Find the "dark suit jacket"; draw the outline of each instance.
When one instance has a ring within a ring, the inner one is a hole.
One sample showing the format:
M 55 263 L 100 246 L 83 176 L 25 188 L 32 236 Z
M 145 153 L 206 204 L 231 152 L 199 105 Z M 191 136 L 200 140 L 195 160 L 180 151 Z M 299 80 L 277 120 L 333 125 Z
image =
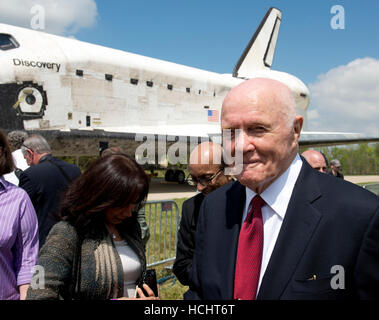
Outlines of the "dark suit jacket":
M 296 183 L 273 251 L 261 284 L 257 299 L 379 299 L 379 198 L 360 187 L 328 175 L 320 173 L 313 169 L 304 161 L 301 171 Z M 196 246 L 191 277 L 194 286 L 192 293 L 186 298 L 197 299 L 233 299 L 234 276 L 238 239 L 245 200 L 245 187 L 238 182 L 220 188 L 205 198 L 201 207 L 196 236 Z M 344 270 L 344 289 L 333 290 L 331 281 L 343 284 L 336 277 L 343 276 L 339 268 L 338 273 L 332 273 L 331 268 L 336 265 L 342 266 Z M 316 280 L 309 279 L 316 274 Z
M 178 235 L 176 257 L 173 267 L 173 272 L 181 283 L 184 285 L 189 285 L 189 279 L 194 251 L 195 245 L 195 235 L 197 222 L 201 204 L 204 198 L 203 194 L 200 193 L 185 201 L 182 206 L 182 213 Z
M 21 174 L 20 179 L 19 186 L 27 192 L 32 202 L 36 212 L 38 221 L 40 249 L 42 246 L 51 228 L 57 221 L 55 216 L 58 212 L 61 197 L 69 184 L 69 182 L 57 167 L 56 165 L 60 166 L 71 181 L 75 180 L 81 173 L 78 167 L 56 158 L 50 154 L 40 159 L 39 164 L 31 166 Z

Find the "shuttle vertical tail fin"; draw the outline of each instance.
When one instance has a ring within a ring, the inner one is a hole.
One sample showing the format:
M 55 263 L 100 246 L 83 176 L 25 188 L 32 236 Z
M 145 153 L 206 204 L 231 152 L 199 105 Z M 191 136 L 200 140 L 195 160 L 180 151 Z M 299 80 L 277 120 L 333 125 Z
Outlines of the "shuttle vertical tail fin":
M 255 71 L 261 69 L 270 68 L 272 64 L 282 16 L 281 11 L 275 8 L 270 8 L 267 12 L 253 36 L 242 54 L 233 71 L 233 77 L 244 78 L 249 78 L 250 74 Z

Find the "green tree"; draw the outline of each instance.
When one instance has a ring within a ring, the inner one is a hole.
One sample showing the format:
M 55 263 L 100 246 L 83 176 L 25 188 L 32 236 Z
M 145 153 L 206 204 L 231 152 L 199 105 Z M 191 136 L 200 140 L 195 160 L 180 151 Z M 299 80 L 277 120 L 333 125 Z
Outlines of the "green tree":
M 364 143 L 355 145 L 345 146 L 324 147 L 319 150 L 325 154 L 329 162 L 333 159 L 337 159 L 341 162 L 342 172 L 346 175 L 375 175 L 379 173 L 379 167 L 378 163 L 379 159 L 379 143 Z

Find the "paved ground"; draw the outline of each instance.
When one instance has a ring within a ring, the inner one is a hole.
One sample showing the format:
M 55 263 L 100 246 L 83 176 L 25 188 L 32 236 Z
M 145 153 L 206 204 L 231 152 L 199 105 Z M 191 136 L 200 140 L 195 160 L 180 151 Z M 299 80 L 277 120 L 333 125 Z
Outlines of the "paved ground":
M 345 176 L 345 180 L 349 181 L 353 183 L 359 183 L 370 182 L 368 183 L 374 182 L 378 182 L 379 184 L 379 176 L 377 175 L 368 175 L 366 176 Z
M 196 188 L 185 184 L 181 185 L 177 183 L 164 181 L 164 179 L 157 178 L 153 178 L 151 182 L 150 191 L 148 196 L 148 200 L 165 200 L 177 198 L 188 198 L 194 196 L 196 193 Z M 354 183 L 371 182 L 379 182 L 379 176 L 345 176 L 346 180 Z
M 196 193 L 196 188 L 192 186 L 185 184 L 180 184 L 173 182 L 167 182 L 163 179 L 157 178 L 153 178 L 151 182 L 149 195 L 148 196 L 148 200 L 165 200 L 177 198 L 188 198 L 194 196 Z

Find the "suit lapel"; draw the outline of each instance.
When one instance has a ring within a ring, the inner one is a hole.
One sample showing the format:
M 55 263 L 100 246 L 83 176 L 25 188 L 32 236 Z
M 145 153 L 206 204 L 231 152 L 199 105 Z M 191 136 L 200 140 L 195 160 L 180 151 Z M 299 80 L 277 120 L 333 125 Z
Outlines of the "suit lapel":
M 321 194 L 317 181 L 317 172 L 306 163 L 304 163 L 294 188 L 281 229 L 261 284 L 257 299 L 271 300 L 272 299 L 279 299 L 282 293 L 292 276 L 321 218 L 321 214 L 312 204 Z
M 223 269 L 225 282 L 221 292 L 225 295 L 222 299 L 233 299 L 234 287 L 234 279 L 236 259 L 238 247 L 238 241 L 244 207 L 245 203 L 246 195 L 245 187 L 238 182 L 235 182 L 232 188 L 227 193 L 226 214 L 226 224 L 227 228 L 231 233 L 228 239 L 230 239 L 230 250 L 221 249 L 225 253 L 225 257 L 221 261 L 225 262 Z

